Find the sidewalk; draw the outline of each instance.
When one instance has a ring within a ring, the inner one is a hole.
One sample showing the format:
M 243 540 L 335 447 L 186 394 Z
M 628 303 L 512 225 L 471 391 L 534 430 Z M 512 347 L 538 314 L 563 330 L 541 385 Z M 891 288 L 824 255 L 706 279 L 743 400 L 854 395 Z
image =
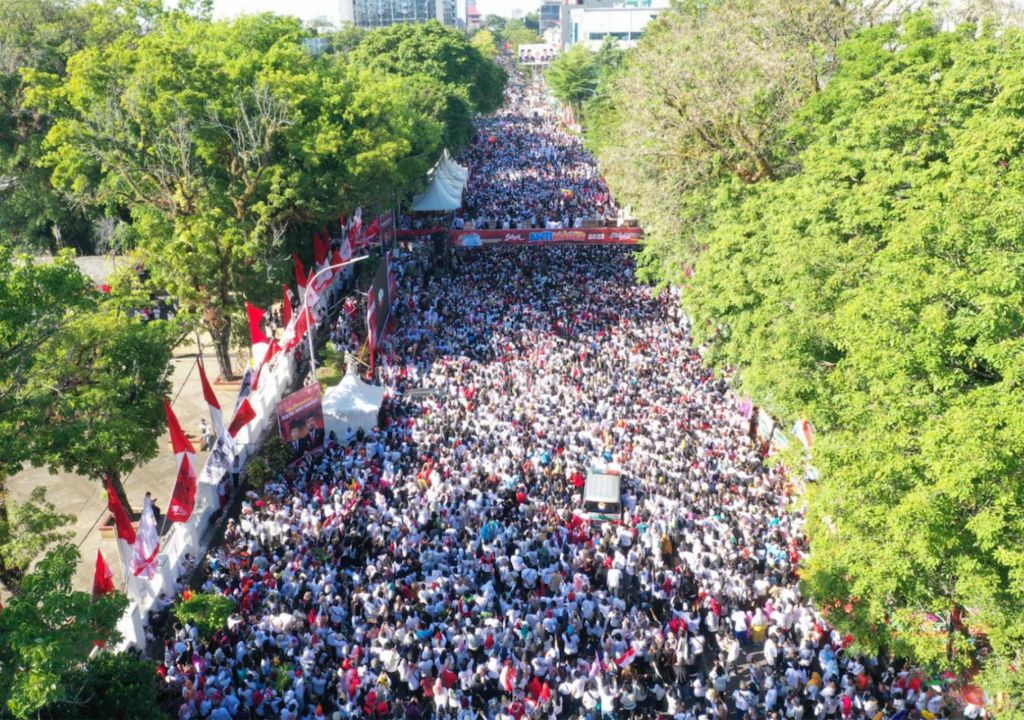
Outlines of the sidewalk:
M 42 485 L 47 488 L 47 499 L 56 506 L 57 511 L 74 516 L 72 542 L 80 548 L 81 560 L 73 581 L 75 590 L 91 591 L 97 550 L 101 550 L 113 573 L 115 584 L 120 588 L 124 587 L 122 568 L 115 539 L 103 539 L 98 526 L 107 513 L 105 495 L 100 483 L 77 475 L 62 473 L 54 475 L 45 467 L 35 468 L 27 466 L 23 471 L 7 479 L 6 484 L 11 499 L 16 502 L 24 501 L 35 487 Z M 210 418 L 204 398 L 196 364 L 196 347 L 194 335 L 190 335 L 176 349 L 172 359 L 171 396 L 172 406 L 185 432 L 189 434 L 197 451 L 197 472 L 204 466 L 208 453 L 199 451 L 198 431 L 203 417 L 210 423 Z M 126 493 L 135 513 L 141 511 L 145 492 L 151 492 L 162 513 L 166 512 L 176 477 L 176 467 L 165 426 L 158 437 L 159 453 L 153 460 L 138 467 L 123 479 Z M 238 383 L 213 386 L 221 406 L 225 424 L 229 422 L 238 390 Z M 218 372 L 212 344 L 207 337 L 203 337 L 203 358 L 211 384 L 215 382 Z M 246 360 L 235 356 L 233 360 L 235 372 L 244 369 Z

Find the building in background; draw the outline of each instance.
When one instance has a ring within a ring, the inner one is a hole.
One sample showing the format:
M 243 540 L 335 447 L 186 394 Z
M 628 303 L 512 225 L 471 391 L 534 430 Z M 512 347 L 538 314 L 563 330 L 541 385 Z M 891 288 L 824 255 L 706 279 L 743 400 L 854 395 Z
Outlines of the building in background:
M 466 11 L 466 22 L 467 30 L 471 32 L 479 29 L 482 25 L 482 16 L 473 0 L 469 0 Z
M 398 23 L 418 23 L 436 19 L 443 24 L 455 27 L 464 27 L 464 21 L 459 17 L 458 8 L 459 0 L 340 0 L 340 15 L 342 24 L 352 24 L 364 28 L 377 28 L 389 26 Z
M 561 20 L 561 11 L 562 5 L 560 2 L 547 0 L 541 4 L 539 11 L 539 30 L 542 35 L 550 28 L 560 26 Z
M 634 47 L 642 36 L 648 23 L 671 4 L 668 0 L 584 0 L 578 4 L 568 4 L 560 6 L 560 20 L 562 32 L 562 48 L 567 49 L 578 43 L 596 51 L 607 36 L 615 39 L 619 47 L 624 49 Z

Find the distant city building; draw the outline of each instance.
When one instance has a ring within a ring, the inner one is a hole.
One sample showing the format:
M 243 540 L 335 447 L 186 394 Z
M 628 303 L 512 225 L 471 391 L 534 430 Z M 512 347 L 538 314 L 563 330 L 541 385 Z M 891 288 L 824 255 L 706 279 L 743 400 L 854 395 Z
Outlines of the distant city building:
M 563 50 L 578 44 L 597 50 L 607 36 L 617 41 L 618 46 L 624 49 L 634 47 L 642 36 L 648 23 L 670 6 L 670 0 L 586 0 L 579 4 L 568 4 L 560 6 L 560 17 Z
M 466 23 L 468 31 L 474 31 L 478 29 L 482 26 L 482 17 L 475 3 L 476 2 L 468 2 L 466 13 Z
M 437 20 L 443 24 L 455 27 L 463 27 L 463 22 L 459 19 L 458 8 L 459 0 L 341 0 L 340 11 L 342 24 L 352 24 L 364 28 L 378 28 L 400 23 L 416 23 Z
M 541 34 L 552 27 L 556 27 L 560 25 L 562 3 L 547 1 L 541 4 L 539 11 L 539 28 Z

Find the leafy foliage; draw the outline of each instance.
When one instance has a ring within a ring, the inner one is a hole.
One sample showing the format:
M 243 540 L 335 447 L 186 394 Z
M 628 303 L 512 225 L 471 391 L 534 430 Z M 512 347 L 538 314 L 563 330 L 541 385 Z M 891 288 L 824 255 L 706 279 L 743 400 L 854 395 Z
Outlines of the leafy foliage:
M 74 533 L 65 528 L 75 520 L 72 516 L 58 513 L 52 503 L 46 500 L 46 487 L 37 487 L 32 490 L 29 500 L 23 503 L 7 503 L 7 518 L 0 517 L 0 579 L 8 589 L 16 592 L 20 584 L 21 576 L 34 560 L 55 544 L 69 541 Z
M 160 3 L 149 0 L 127 0 L 81 3 L 64 0 L 11 0 L 0 4 L 0 126 L 0 236 L 23 250 L 56 252 L 60 247 L 72 247 L 88 251 L 93 249 L 90 211 L 76 206 L 51 185 L 49 172 L 37 164 L 43 154 L 42 142 L 54 118 L 24 105 L 23 71 L 36 71 L 63 75 L 70 56 L 86 46 L 104 44 L 123 33 L 139 33 L 160 11 Z
M 818 429 L 813 461 L 822 479 L 808 488 L 811 551 L 804 582 L 835 624 L 872 651 L 883 647 L 935 668 L 981 668 L 979 678 L 992 697 L 1003 693 L 1002 717 L 1021 717 L 1022 675 L 1012 671 L 1024 658 L 1024 462 L 1019 439 L 1024 428 L 1024 229 L 1018 211 L 1024 195 L 1024 37 L 1019 30 L 967 24 L 945 33 L 927 13 L 860 31 L 825 56 L 800 54 L 779 35 L 753 76 L 736 67 L 731 81 L 724 72 L 742 51 L 742 37 L 722 45 L 720 59 L 698 40 L 716 26 L 713 18 L 702 26 L 665 12 L 650 37 L 670 41 L 685 65 L 684 46 L 707 52 L 685 85 L 646 47 L 628 61 L 625 76 L 664 90 L 651 132 L 642 135 L 623 112 L 625 96 L 650 104 L 656 94 L 618 95 L 616 116 L 638 168 L 626 169 L 610 146 L 601 147 L 621 185 L 658 194 L 640 202 L 642 219 L 651 211 L 655 240 L 647 252 L 649 278 L 682 283 L 699 340 L 710 340 L 710 361 L 739 368 L 740 387 L 779 416 L 808 418 Z M 785 65 L 767 64 L 776 46 L 792 50 Z M 669 206 L 654 210 L 660 192 L 674 197 Z M 728 105 L 736 110 L 732 127 L 723 123 Z
M 73 696 L 69 693 L 69 699 L 46 708 L 41 714 L 54 720 L 105 720 L 112 718 L 131 720 L 161 720 L 166 717 L 157 700 L 156 667 L 154 663 L 129 653 L 101 652 L 91 658 L 68 678 L 67 683 L 70 688 L 75 688 Z
M 427 163 L 402 164 L 410 156 L 437 157 L 444 127 L 418 109 L 409 79 L 369 69 L 366 62 L 348 60 L 370 51 L 376 34 L 369 35 L 347 55 L 310 55 L 302 45 L 304 33 L 297 20 L 259 14 L 216 23 L 175 11 L 162 16 L 144 37 L 123 36 L 108 46 L 89 47 L 71 58 L 66 80 L 42 73 L 31 74 L 29 98 L 35 107 L 47 108 L 59 118 L 46 139 L 54 183 L 86 204 L 128 206 L 141 235 L 139 249 L 156 285 L 178 299 L 188 311 L 198 314 L 215 338 L 222 375 L 233 375 L 228 347 L 233 314 L 245 298 L 259 301 L 274 289 L 275 273 L 286 273 L 283 242 L 289 227 L 335 216 L 338 209 L 390 196 L 393 187 L 404 191 L 418 184 Z
M 175 605 L 174 612 L 179 621 L 192 623 L 197 626 L 204 637 L 208 637 L 218 630 L 224 629 L 228 618 L 235 609 L 235 603 L 232 598 L 222 595 L 203 593 L 197 593 L 187 600 L 181 600 Z
M 596 92 L 599 80 L 599 72 L 594 53 L 582 45 L 574 45 L 567 51 L 558 56 L 550 65 L 545 76 L 552 93 L 578 113 L 584 102 L 593 98 Z
M 406 77 L 425 75 L 453 88 L 461 88 L 476 112 L 491 113 L 501 105 L 506 77 L 503 70 L 481 54 L 480 50 L 468 41 L 462 32 L 433 20 L 422 24 L 398 24 L 370 32 L 352 55 L 352 61 L 359 65 Z
M 284 441 L 278 436 L 272 436 L 263 444 L 260 455 L 266 460 L 268 466 L 273 473 L 277 473 L 283 471 L 292 458 L 292 451 Z
M 103 596 L 93 603 L 89 593 L 73 591 L 71 582 L 79 557 L 76 547 L 64 544 L 50 551 L 24 579 L 20 590 L 0 613 L 0 698 L 4 699 L 7 710 L 17 718 L 32 718 L 39 709 L 67 699 L 72 688 L 69 680 L 95 642 L 115 642 L 118 638 L 116 624 L 127 604 L 126 597 L 118 594 Z
M 481 54 L 485 58 L 492 61 L 496 59 L 499 54 L 499 49 L 497 43 L 497 38 L 493 32 L 486 28 L 482 28 L 474 33 L 470 41 L 471 45 L 477 49 Z

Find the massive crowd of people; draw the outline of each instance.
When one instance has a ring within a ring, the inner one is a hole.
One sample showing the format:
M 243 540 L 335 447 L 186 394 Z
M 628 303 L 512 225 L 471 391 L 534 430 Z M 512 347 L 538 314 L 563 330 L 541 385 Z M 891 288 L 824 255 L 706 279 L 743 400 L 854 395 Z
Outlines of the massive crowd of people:
M 303 459 L 263 488 L 248 491 L 240 516 L 229 522 L 223 543 L 209 558 L 200 590 L 232 597 L 237 606 L 224 627 L 206 638 L 191 624 L 178 625 L 165 646 L 161 673 L 179 718 L 311 720 L 358 717 L 483 719 L 669 717 L 681 720 L 931 720 L 948 714 L 942 692 L 901 662 L 857 655 L 801 594 L 797 570 L 807 544 L 784 470 L 766 465 L 763 448 L 751 434 L 749 412 L 722 378 L 706 368 L 673 292 L 656 295 L 635 282 L 632 250 L 623 247 L 547 247 L 460 250 L 449 274 L 432 274 L 426 258 L 409 253 L 397 260 L 401 297 L 394 330 L 380 354 L 374 381 L 387 387 L 378 427 L 329 436 L 323 453 Z M 541 105 L 538 90 L 514 79 L 512 108 L 482 122 L 482 135 L 500 137 L 475 149 L 469 207 L 481 224 L 564 222 L 610 209 L 607 192 L 577 143 L 551 128 L 549 115 L 521 113 L 522 104 Z M 621 516 L 612 521 L 590 520 L 582 505 L 585 479 L 591 468 L 618 467 L 623 481 Z M 340 348 L 358 344 L 358 314 L 346 311 L 331 335 Z
M 473 223 L 476 228 L 575 227 L 586 221 L 604 222 L 615 220 L 616 210 L 610 193 L 593 159 L 578 136 L 570 134 L 561 126 L 559 109 L 549 103 L 542 85 L 529 80 L 513 66 L 506 92 L 506 104 L 496 114 L 478 121 L 478 138 L 459 158 L 470 169 L 470 180 L 465 192 L 461 220 Z

